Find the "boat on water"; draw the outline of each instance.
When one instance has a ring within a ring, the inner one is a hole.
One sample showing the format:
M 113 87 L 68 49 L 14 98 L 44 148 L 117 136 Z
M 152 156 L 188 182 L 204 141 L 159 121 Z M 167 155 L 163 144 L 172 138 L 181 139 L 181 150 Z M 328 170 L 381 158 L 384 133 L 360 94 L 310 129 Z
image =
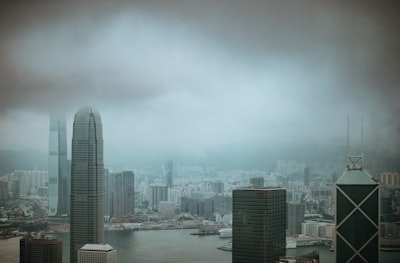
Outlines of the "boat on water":
M 286 239 L 286 249 L 292 249 L 297 247 L 297 243 L 296 240 Z
M 218 231 L 219 235 L 221 238 L 225 238 L 232 237 L 232 228 L 223 228 L 219 230 Z
M 216 235 L 220 234 L 216 231 L 199 231 L 190 233 L 192 235 L 197 235 L 201 236 L 206 235 Z
M 218 249 L 226 251 L 232 251 L 232 241 L 229 241 L 223 245 L 219 247 L 217 247 Z

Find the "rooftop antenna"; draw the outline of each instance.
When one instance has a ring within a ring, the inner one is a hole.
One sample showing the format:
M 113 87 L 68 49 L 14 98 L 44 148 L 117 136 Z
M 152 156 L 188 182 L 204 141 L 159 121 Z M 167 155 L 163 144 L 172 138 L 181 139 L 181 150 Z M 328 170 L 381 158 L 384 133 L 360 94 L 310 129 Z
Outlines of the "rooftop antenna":
M 348 158 L 350 162 L 347 166 L 348 171 L 353 170 L 363 170 L 363 117 L 361 117 L 361 154 L 359 155 L 353 155 L 355 156 L 350 155 L 350 146 L 349 148 L 350 142 L 350 138 L 349 140 L 350 134 L 350 118 L 348 115 L 348 125 L 347 144 L 347 152 Z

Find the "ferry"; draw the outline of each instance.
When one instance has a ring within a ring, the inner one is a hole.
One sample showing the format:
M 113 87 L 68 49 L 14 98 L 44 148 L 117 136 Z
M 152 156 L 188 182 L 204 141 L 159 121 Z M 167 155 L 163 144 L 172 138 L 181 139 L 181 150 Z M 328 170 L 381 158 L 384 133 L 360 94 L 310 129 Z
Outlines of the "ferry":
M 232 251 L 232 241 L 229 241 L 223 245 L 219 247 L 217 247 L 218 249 L 226 251 Z
M 218 231 L 219 235 L 221 238 L 225 238 L 232 237 L 232 228 L 223 228 L 219 230 Z

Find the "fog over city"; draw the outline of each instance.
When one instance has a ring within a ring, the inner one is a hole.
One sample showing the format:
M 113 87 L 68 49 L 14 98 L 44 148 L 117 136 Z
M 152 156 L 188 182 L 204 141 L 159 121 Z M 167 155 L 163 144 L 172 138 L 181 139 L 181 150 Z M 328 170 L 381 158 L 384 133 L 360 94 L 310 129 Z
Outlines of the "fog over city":
M 134 1 L 130 3 L 119 2 L 79 1 L 20 1 L 0 4 L 0 150 L 12 150 L 37 149 L 47 154 L 48 146 L 49 112 L 64 111 L 67 117 L 68 151 L 70 157 L 73 115 L 82 106 L 90 105 L 100 112 L 103 124 L 105 165 L 132 165 L 162 164 L 168 159 L 185 162 L 231 165 L 262 166 L 268 157 L 283 158 L 295 152 L 302 157 L 312 153 L 320 157 L 329 152 L 345 150 L 347 130 L 347 116 L 351 115 L 351 138 L 356 150 L 360 140 L 360 116 L 364 117 L 364 141 L 366 150 L 375 156 L 397 158 L 400 139 L 400 87 L 400 30 L 399 3 L 395 1 L 277 1 Z

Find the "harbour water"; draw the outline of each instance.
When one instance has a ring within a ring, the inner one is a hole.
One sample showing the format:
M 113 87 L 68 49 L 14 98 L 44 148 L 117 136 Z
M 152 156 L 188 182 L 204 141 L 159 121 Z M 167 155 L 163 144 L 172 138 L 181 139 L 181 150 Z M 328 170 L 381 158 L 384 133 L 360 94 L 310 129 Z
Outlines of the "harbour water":
M 189 234 L 194 230 L 186 229 L 178 230 L 173 230 L 132 231 L 125 232 L 121 231 L 107 231 L 105 235 L 106 243 L 108 243 L 117 249 L 118 263 L 133 262 L 147 263 L 162 262 L 171 262 L 216 263 L 226 263 L 231 262 L 233 253 L 217 249 L 218 246 L 221 246 L 230 239 L 219 238 L 217 235 L 195 236 Z M 15 263 L 19 262 L 19 246 L 18 237 L 6 240 L 0 240 L 0 262 L 5 263 Z M 56 238 L 63 239 L 63 262 L 69 263 L 69 233 L 60 233 L 52 235 Z M 400 262 L 400 252 L 381 252 L 380 263 L 396 263 Z M 330 251 L 328 247 L 314 247 L 319 250 L 321 263 L 334 263 L 334 253 Z M 301 247 L 303 248 L 287 249 L 287 255 L 291 256 L 304 254 L 313 250 L 313 247 Z

